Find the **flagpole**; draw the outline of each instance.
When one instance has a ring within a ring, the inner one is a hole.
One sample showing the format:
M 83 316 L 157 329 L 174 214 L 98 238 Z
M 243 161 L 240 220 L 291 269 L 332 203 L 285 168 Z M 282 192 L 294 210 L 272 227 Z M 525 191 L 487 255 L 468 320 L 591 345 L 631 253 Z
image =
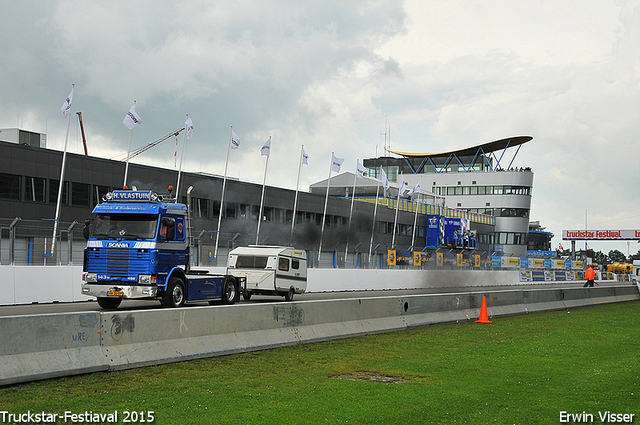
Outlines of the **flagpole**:
M 181 170 L 184 156 L 184 152 L 186 143 L 187 129 L 187 125 L 186 123 L 188 119 L 188 114 L 186 114 L 185 125 L 184 130 L 185 128 L 185 132 L 183 138 L 183 144 L 181 152 L 181 158 L 179 167 L 177 180 L 176 187 L 176 202 L 179 202 L 179 191 L 181 174 Z
M 415 237 L 417 221 L 417 217 L 420 204 L 417 200 L 416 205 L 416 209 L 414 219 L 413 229 L 412 236 L 412 249 L 415 245 Z M 421 182 L 421 178 L 419 182 L 415 187 L 414 185 L 413 191 L 415 194 L 415 190 L 417 186 L 419 189 Z M 418 196 L 415 197 L 418 198 Z
M 346 264 L 348 253 L 348 249 L 350 232 L 352 217 L 353 208 L 355 195 L 357 175 L 358 175 L 359 169 L 358 171 L 359 160 L 357 159 L 356 173 L 354 175 L 354 179 L 353 186 L 351 203 L 350 210 L 348 226 L 347 239 L 345 249 L 345 253 L 344 262 L 346 266 Z
M 262 193 L 261 197 L 261 201 L 258 219 L 257 229 L 256 240 L 255 244 L 258 245 L 259 241 L 259 236 L 262 218 L 263 209 L 263 205 L 265 190 L 267 170 L 268 166 L 269 158 L 270 154 L 269 156 L 268 154 L 265 163 L 265 167 L 263 179 Z M 269 143 L 271 140 L 271 136 L 269 136 Z
M 126 163 L 125 170 L 123 186 L 123 188 L 127 188 L 127 180 L 129 164 L 131 146 L 132 136 L 132 129 L 133 131 L 132 127 L 130 130 L 129 145 L 127 153 Z M 136 100 L 134 100 L 134 107 L 136 103 Z
M 319 247 L 317 262 L 319 265 L 322 249 L 323 233 L 324 233 L 326 214 L 327 206 L 329 193 L 330 181 L 333 164 L 334 152 L 332 152 L 330 163 L 329 171 L 329 175 L 327 183 L 327 188 L 326 192 L 324 208 L 322 224 L 321 229 L 321 236 L 320 240 Z
M 397 225 L 397 221 L 399 206 L 399 202 L 402 188 L 403 184 L 398 190 L 397 200 L 396 207 L 395 215 L 393 232 L 392 241 L 392 247 L 390 248 L 394 249 L 395 245 L 396 229 Z M 403 178 L 401 173 L 402 182 L 403 181 L 404 182 Z
M 416 202 L 416 209 L 414 219 L 413 229 L 412 236 L 412 247 L 416 246 L 415 245 L 415 237 L 417 221 L 417 217 L 420 204 L 418 203 L 420 202 Z
M 370 245 L 369 250 L 368 263 L 371 264 L 371 258 L 373 245 L 375 228 L 376 216 L 378 204 L 379 192 L 380 180 L 378 180 L 376 191 L 376 200 L 374 208 L 373 222 L 372 227 Z M 380 165 L 381 169 L 382 171 L 382 165 L 381 167 Z
M 225 193 L 228 167 L 229 157 L 231 145 L 231 140 L 233 133 L 233 126 L 231 126 L 230 135 L 226 159 L 225 168 L 221 198 L 219 216 L 218 221 L 216 241 L 214 252 L 214 261 L 217 261 L 217 256 L 219 243 L 221 222 L 223 211 L 223 205 Z
M 291 245 L 293 240 L 293 235 L 295 223 L 296 215 L 296 211 L 298 199 L 299 188 L 299 184 L 301 172 L 301 168 L 303 157 L 304 145 L 302 145 L 301 150 L 299 164 L 296 189 L 294 201 L 291 231 L 290 240 L 289 244 Z
M 55 250 L 56 236 L 59 216 L 61 204 L 61 198 L 63 189 L 63 185 L 67 152 L 68 139 L 70 124 L 70 109 L 67 115 L 67 127 L 63 155 L 59 185 L 59 188 L 57 196 L 56 212 L 54 221 L 54 225 L 52 241 L 51 250 L 51 257 L 53 257 Z M 74 90 L 76 84 L 72 84 L 72 93 Z M 69 109 L 71 106 L 69 104 Z

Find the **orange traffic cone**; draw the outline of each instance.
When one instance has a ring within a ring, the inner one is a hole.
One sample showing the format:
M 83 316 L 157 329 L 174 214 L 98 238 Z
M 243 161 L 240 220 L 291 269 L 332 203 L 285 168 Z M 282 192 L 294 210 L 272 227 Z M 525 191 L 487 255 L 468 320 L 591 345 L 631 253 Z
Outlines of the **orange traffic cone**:
M 490 324 L 492 322 L 488 320 L 488 316 L 486 302 L 486 298 L 484 295 L 483 297 L 481 309 L 479 320 L 476 321 L 476 323 Z

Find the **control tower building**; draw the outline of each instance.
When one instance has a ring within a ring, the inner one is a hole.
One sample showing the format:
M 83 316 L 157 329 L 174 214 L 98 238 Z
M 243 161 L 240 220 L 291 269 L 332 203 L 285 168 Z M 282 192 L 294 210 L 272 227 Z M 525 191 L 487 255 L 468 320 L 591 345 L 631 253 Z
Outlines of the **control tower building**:
M 413 153 L 388 150 L 396 156 L 386 156 L 363 160 L 364 166 L 369 169 L 368 176 L 380 179 L 380 168 L 384 169 L 390 182 L 399 182 L 401 172 L 408 187 L 414 187 L 420 180 L 423 191 L 430 188 L 439 203 L 448 207 L 471 212 L 495 216 L 495 233 L 491 242 L 496 252 L 511 256 L 526 256 L 533 183 L 533 173 L 531 168 L 516 166 L 515 159 L 523 144 L 532 140 L 532 136 L 515 136 L 453 151 L 436 153 Z

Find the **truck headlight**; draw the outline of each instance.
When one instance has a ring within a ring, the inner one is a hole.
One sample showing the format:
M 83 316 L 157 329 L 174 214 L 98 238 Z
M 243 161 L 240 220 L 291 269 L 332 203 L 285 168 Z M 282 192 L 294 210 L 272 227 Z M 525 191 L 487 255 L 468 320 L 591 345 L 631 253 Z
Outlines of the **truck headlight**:
M 139 275 L 138 280 L 139 284 L 148 285 L 155 285 L 156 283 L 156 276 L 154 275 Z
M 97 282 L 97 273 L 84 273 L 83 278 L 85 282 L 91 283 L 93 282 Z

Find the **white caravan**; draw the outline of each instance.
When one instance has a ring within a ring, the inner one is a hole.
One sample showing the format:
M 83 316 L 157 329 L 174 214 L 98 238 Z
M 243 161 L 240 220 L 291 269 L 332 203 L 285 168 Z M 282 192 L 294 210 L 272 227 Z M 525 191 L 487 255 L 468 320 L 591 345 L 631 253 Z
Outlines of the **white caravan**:
M 243 294 L 244 300 L 249 300 L 253 294 L 268 295 L 277 295 L 284 296 L 287 301 L 291 301 L 296 293 L 301 294 L 307 289 L 307 262 L 306 251 L 288 247 L 251 245 L 247 247 L 239 247 L 234 249 L 229 253 L 227 273 L 236 277 L 246 277 L 246 282 Z

